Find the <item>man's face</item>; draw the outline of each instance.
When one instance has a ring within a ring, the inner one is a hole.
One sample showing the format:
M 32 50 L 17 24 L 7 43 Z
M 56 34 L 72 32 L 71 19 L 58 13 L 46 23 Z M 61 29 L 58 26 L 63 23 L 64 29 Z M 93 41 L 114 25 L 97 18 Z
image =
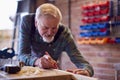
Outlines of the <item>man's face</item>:
M 40 35 L 42 36 L 44 42 L 50 43 L 51 42 L 54 40 L 54 37 L 58 30 L 58 28 L 59 20 L 54 18 L 50 16 L 42 16 L 37 20 L 36 19 L 35 23 Z

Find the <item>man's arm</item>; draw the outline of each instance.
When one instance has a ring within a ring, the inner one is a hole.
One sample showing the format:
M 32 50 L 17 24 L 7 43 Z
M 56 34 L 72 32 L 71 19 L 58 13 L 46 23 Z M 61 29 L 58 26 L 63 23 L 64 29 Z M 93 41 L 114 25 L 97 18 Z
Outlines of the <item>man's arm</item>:
M 21 23 L 21 25 L 19 31 L 19 57 L 18 57 L 20 61 L 24 62 L 26 64 L 24 65 L 29 65 L 33 66 L 34 61 L 38 58 L 36 57 L 32 57 L 31 54 L 31 38 L 32 40 L 31 33 L 31 27 L 35 27 L 31 25 L 33 24 L 29 24 L 32 23 L 34 24 L 33 20 L 34 20 L 32 15 L 27 15 L 23 17 Z
M 66 45 L 65 50 L 70 58 L 70 59 L 77 67 L 78 68 L 80 69 L 78 73 L 79 73 L 83 70 L 85 70 L 85 71 L 87 75 L 87 71 L 91 77 L 92 76 L 93 76 L 94 73 L 93 68 L 90 63 L 86 60 L 85 59 L 77 48 L 77 47 L 70 32 L 68 29 L 68 33 L 66 33 L 64 37 L 65 37 L 65 41 Z M 78 72 L 76 70 L 72 70 L 76 73 Z

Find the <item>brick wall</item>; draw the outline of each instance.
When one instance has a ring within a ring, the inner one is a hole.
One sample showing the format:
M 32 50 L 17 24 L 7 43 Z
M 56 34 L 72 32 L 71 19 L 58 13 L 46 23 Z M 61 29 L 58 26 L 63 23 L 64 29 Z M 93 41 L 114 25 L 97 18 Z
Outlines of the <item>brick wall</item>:
M 115 80 L 114 76 L 115 70 L 113 64 L 116 63 L 120 62 L 120 55 L 119 51 L 120 47 L 120 44 L 111 44 L 95 45 L 96 44 L 92 45 L 87 45 L 79 44 L 76 42 L 77 45 L 83 56 L 91 63 L 93 67 L 95 72 L 94 77 L 98 78 L 100 80 Z M 86 3 L 88 2 L 97 1 L 101 1 L 99 0 L 71 0 L 71 30 L 74 36 L 75 40 L 79 38 L 79 27 L 82 23 L 81 22 L 81 18 L 82 18 L 80 6 L 81 6 Z M 60 9 L 63 15 L 63 20 L 62 22 L 66 25 L 68 25 L 68 0 L 56 0 L 56 4 Z M 112 0 L 115 2 L 116 2 L 116 0 Z M 101 0 L 104 1 L 106 0 Z
M 0 30 L 0 50 L 1 50 L 5 48 L 11 48 L 12 47 L 12 43 L 13 39 L 12 40 L 13 34 L 13 30 Z M 17 41 L 18 43 L 17 38 L 13 41 L 15 41 L 14 44 L 14 48 L 17 53 Z M 17 36 L 17 31 L 16 34 Z
M 12 40 L 12 30 L 0 30 L 0 49 L 2 49 L 6 47 L 11 47 L 12 43 L 11 44 Z

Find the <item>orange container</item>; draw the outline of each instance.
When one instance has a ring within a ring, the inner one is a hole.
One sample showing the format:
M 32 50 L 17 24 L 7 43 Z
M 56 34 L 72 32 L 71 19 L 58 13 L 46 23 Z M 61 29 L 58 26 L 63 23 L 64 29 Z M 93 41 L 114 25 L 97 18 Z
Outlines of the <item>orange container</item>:
M 86 44 L 84 42 L 84 38 L 80 38 L 79 40 L 78 38 L 78 43 L 81 44 Z
M 81 44 L 89 44 L 89 39 L 81 38 L 79 40 L 78 38 L 78 43 Z
M 96 38 L 89 38 L 89 43 L 92 44 L 96 44 L 97 43 L 95 39 Z
M 108 43 L 109 38 L 105 37 L 106 38 L 96 38 L 97 45 L 98 44 L 103 44 Z

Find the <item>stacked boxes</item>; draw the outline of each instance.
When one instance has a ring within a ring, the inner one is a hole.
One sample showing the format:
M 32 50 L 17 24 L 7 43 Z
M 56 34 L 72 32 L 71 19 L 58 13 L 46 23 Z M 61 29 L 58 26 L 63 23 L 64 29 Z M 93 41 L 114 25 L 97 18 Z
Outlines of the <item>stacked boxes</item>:
M 81 7 L 82 9 L 82 15 L 84 16 L 81 21 L 82 21 L 84 25 L 80 25 L 80 31 L 81 29 L 79 43 L 84 44 L 96 44 L 96 43 L 98 44 L 107 43 L 109 40 L 110 39 L 106 37 L 110 35 L 110 25 L 112 25 L 108 22 L 110 21 L 112 16 L 113 16 L 112 9 L 112 5 L 113 7 L 112 1 L 100 1 L 97 3 L 88 4 L 86 5 Z

